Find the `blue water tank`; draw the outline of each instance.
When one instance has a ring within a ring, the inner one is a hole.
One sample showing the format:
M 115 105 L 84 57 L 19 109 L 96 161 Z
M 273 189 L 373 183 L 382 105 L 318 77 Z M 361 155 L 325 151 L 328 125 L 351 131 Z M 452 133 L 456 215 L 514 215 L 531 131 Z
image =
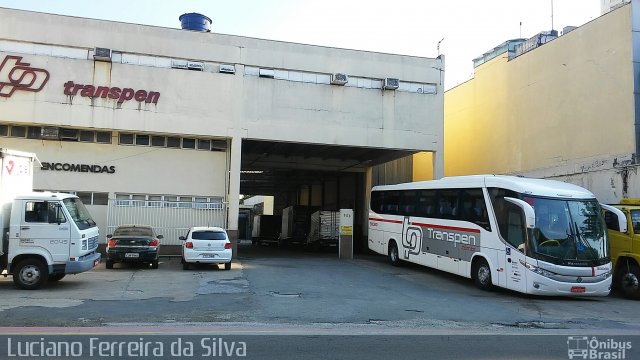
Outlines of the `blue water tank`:
M 209 17 L 198 13 L 184 13 L 179 18 L 183 30 L 188 30 L 206 32 L 210 32 L 210 29 L 212 21 Z

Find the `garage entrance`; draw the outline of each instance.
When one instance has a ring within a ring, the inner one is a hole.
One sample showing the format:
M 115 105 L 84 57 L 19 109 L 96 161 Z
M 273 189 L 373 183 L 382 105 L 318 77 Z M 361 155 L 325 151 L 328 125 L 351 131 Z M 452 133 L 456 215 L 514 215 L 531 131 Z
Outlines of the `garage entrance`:
M 301 216 L 309 217 L 316 211 L 337 212 L 342 208 L 354 209 L 354 253 L 365 252 L 367 248 L 366 230 L 368 211 L 367 194 L 372 184 L 371 175 L 372 167 L 412 155 L 415 151 L 294 143 L 243 139 L 241 167 L 240 192 L 243 196 L 260 195 L 273 196 L 273 214 L 280 217 L 280 221 L 295 216 L 298 221 Z M 307 233 L 298 232 L 294 235 L 280 233 L 281 243 L 299 243 L 302 237 L 307 237 Z M 259 207 L 251 216 L 261 215 Z M 325 215 L 316 214 L 316 219 Z M 411 181 L 410 175 L 405 181 Z M 297 208 L 288 209 L 293 206 Z

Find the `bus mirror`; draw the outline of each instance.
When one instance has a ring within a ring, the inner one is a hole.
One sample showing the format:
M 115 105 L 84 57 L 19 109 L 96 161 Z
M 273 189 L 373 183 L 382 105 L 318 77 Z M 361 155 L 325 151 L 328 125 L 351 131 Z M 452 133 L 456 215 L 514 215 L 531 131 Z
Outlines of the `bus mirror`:
M 625 213 L 623 212 L 619 209 L 615 207 L 608 205 L 604 204 L 600 204 L 601 207 L 606 210 L 616 215 L 618 221 L 619 227 L 619 231 L 625 233 L 628 231 L 627 219 Z
M 504 199 L 514 204 L 522 209 L 524 213 L 525 217 L 526 228 L 533 229 L 535 226 L 535 212 L 533 207 L 526 202 L 522 200 L 514 198 L 509 197 L 505 197 Z

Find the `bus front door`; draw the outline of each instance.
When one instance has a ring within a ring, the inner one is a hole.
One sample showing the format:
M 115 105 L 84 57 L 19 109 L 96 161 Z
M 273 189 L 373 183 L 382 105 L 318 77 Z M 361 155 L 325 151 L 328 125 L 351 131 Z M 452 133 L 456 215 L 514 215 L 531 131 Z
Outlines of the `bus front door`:
M 524 265 L 526 258 L 524 253 L 507 245 L 505 252 L 506 261 L 504 270 L 506 274 L 506 288 L 521 292 L 526 292 L 526 269 Z

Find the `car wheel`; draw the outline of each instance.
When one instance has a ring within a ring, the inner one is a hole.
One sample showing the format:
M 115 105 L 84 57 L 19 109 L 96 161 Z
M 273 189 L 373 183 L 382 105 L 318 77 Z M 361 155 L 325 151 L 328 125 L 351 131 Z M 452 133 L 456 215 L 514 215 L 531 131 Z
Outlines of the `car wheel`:
M 231 261 L 227 263 L 226 262 L 224 267 L 225 269 L 226 270 L 230 270 L 231 268 Z
M 154 269 L 158 269 L 158 260 L 155 260 L 151 262 L 151 268 Z
M 184 261 L 184 259 L 181 261 L 183 261 L 182 263 L 183 267 L 183 270 L 189 270 L 191 266 L 190 265 L 188 262 Z
M 389 245 L 388 254 L 388 259 L 392 266 L 400 266 L 401 261 L 399 257 L 398 249 L 396 244 L 395 241 L 391 241 Z
M 105 264 L 106 269 L 113 269 L 114 262 L 110 260 L 107 260 Z
M 48 278 L 48 269 L 39 259 L 29 258 L 19 262 L 13 270 L 13 280 L 16 286 L 22 289 L 29 290 L 34 290 L 39 288 L 47 282 Z
M 48 281 L 50 281 L 54 282 L 59 281 L 64 278 L 66 274 L 62 273 L 61 274 L 57 274 L 51 275 L 49 276 Z
M 620 272 L 618 278 L 618 287 L 624 296 L 631 299 L 640 299 L 640 286 L 639 282 L 640 278 L 640 268 L 634 264 L 629 263 L 620 267 Z
M 493 286 L 491 276 L 491 270 L 488 264 L 485 259 L 480 259 L 475 263 L 474 270 L 474 280 L 477 287 L 483 290 L 487 291 L 491 290 Z

